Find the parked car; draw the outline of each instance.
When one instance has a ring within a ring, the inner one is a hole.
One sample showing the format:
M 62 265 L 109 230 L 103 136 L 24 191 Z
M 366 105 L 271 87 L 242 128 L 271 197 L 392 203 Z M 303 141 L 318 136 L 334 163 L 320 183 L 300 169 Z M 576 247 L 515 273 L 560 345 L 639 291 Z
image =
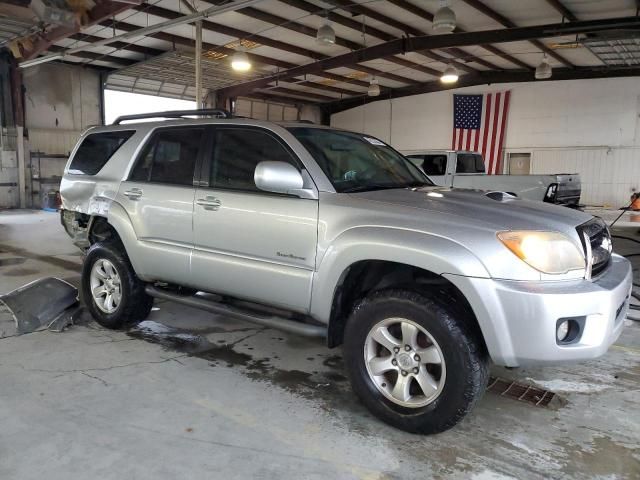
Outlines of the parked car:
M 62 224 L 78 246 L 86 250 L 81 291 L 91 315 L 103 326 L 116 329 L 145 318 L 158 297 L 301 334 L 326 336 L 329 347 L 343 346 L 345 365 L 355 392 L 376 417 L 410 432 L 435 433 L 451 428 L 469 412 L 485 390 L 490 362 L 509 367 L 590 359 L 604 354 L 623 328 L 632 281 L 629 261 L 611 252 L 610 232 L 602 221 L 580 211 L 525 200 L 498 192 L 485 192 L 436 186 L 422 171 L 388 145 L 372 136 L 301 123 L 278 124 L 241 118 L 188 118 L 97 127 L 84 132 L 71 156 L 62 179 Z M 180 117 L 178 113 L 153 114 L 157 116 Z
M 480 153 L 469 151 L 439 150 L 416 152 L 406 152 L 406 156 L 426 173 L 435 184 L 444 186 L 508 192 L 522 198 L 575 207 L 579 205 L 581 193 L 581 182 L 579 174 L 511 175 L 487 175 L 484 160 Z

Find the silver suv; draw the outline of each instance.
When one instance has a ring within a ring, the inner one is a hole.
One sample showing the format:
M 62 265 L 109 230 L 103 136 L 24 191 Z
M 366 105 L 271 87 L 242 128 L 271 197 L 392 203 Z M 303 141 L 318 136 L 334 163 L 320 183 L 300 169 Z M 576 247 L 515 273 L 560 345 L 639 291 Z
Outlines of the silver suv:
M 279 124 L 240 118 L 215 118 L 219 111 L 154 113 L 170 120 L 126 124 L 122 121 L 149 117 L 144 115 L 125 117 L 110 126 L 92 128 L 83 134 L 66 167 L 62 183 L 63 225 L 79 247 L 86 250 L 81 294 L 97 322 L 112 329 L 146 318 L 156 296 L 269 326 L 308 335 L 326 336 L 329 347 L 343 345 L 345 363 L 354 391 L 376 416 L 397 427 L 411 432 L 434 433 L 453 427 L 473 406 L 486 388 L 489 363 L 512 367 L 533 364 L 582 360 L 602 355 L 621 333 L 632 283 L 630 262 L 612 252 L 610 235 L 604 222 L 580 211 L 523 200 L 503 192 L 463 190 L 435 186 L 425 174 L 387 144 L 371 136 L 302 123 Z

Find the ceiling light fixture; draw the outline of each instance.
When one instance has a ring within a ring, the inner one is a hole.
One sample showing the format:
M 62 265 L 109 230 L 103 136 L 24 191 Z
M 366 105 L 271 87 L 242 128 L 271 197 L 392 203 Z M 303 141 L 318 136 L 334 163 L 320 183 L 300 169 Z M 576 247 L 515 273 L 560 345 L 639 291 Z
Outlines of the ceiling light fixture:
M 441 34 L 451 33 L 455 30 L 456 26 L 456 16 L 454 11 L 446 5 L 442 5 L 436 12 L 434 16 L 433 21 L 432 28 L 436 33 Z
M 448 65 L 444 71 L 440 79 L 442 83 L 449 84 L 454 83 L 458 81 L 459 77 L 458 71 L 456 69 L 453 65 Z
M 334 30 L 328 17 L 328 12 L 325 12 L 325 20 L 323 25 L 317 30 L 316 39 L 317 43 L 324 46 L 330 46 L 336 43 L 336 35 Z
M 250 60 L 247 54 L 242 50 L 238 50 L 231 56 L 231 66 L 233 70 L 241 72 L 245 72 L 251 69 L 252 65 Z
M 548 79 L 552 76 L 552 66 L 548 63 L 547 58 L 545 53 L 540 64 L 536 67 L 535 74 L 535 79 L 539 80 Z
M 370 84 L 368 88 L 367 95 L 372 97 L 376 97 L 380 95 L 381 91 L 380 86 L 377 79 L 375 77 L 371 79 Z

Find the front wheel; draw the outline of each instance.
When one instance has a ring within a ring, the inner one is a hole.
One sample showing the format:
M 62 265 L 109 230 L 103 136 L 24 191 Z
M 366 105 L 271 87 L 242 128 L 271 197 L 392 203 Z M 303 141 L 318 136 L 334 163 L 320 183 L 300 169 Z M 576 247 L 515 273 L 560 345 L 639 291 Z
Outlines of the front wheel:
M 82 293 L 85 304 L 95 320 L 101 325 L 108 328 L 120 328 L 127 324 L 143 320 L 148 316 L 153 304 L 153 298 L 146 294 L 144 290 L 144 284 L 136 275 L 123 248 L 116 244 L 110 243 L 96 243 L 88 251 L 83 265 L 82 280 Z
M 357 304 L 345 328 L 344 352 L 345 361 L 354 391 L 367 407 L 380 419 L 402 430 L 418 433 L 437 433 L 451 428 L 465 416 L 484 392 L 488 377 L 488 362 L 485 350 L 478 336 L 459 315 L 453 305 L 445 306 L 424 295 L 402 290 L 377 291 Z

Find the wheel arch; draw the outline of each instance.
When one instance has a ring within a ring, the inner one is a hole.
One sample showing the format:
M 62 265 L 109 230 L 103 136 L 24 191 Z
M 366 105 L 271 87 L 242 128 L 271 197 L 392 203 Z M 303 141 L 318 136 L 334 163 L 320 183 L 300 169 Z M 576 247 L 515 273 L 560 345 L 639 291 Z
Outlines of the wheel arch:
M 345 324 L 353 305 L 368 293 L 379 289 L 400 287 L 428 293 L 438 290 L 449 299 L 454 301 L 472 317 L 475 327 L 480 328 L 469 302 L 459 289 L 442 274 L 464 275 L 488 278 L 489 274 L 478 258 L 458 243 L 446 238 L 429 235 L 418 232 L 400 231 L 392 229 L 364 228 L 348 232 L 331 245 L 324 256 L 315 279 L 311 305 L 312 316 L 328 324 L 329 331 L 328 342 L 331 347 L 341 344 Z

